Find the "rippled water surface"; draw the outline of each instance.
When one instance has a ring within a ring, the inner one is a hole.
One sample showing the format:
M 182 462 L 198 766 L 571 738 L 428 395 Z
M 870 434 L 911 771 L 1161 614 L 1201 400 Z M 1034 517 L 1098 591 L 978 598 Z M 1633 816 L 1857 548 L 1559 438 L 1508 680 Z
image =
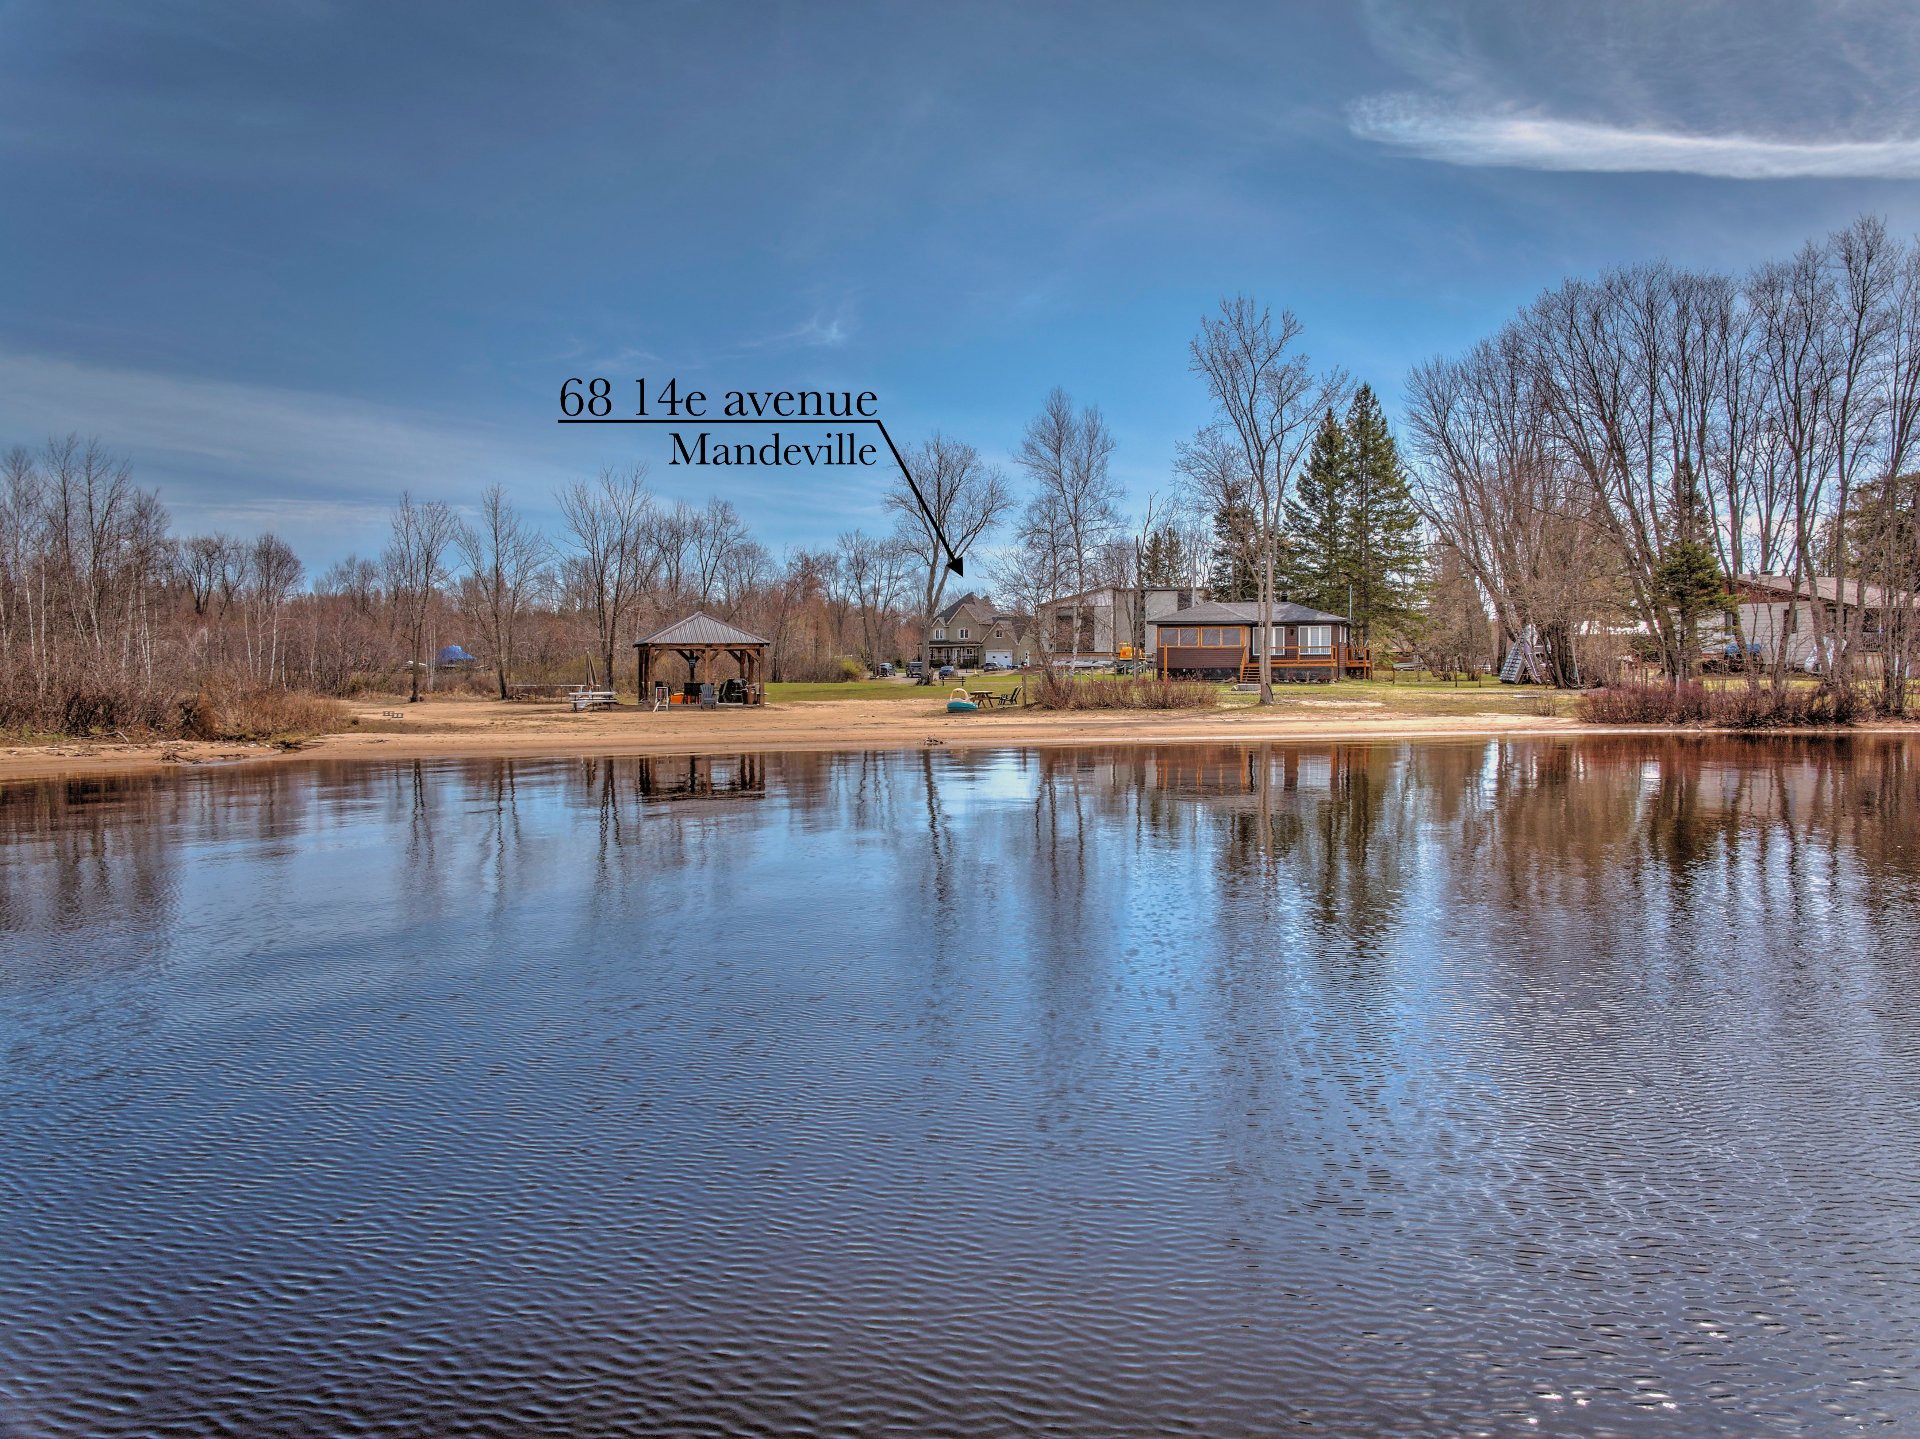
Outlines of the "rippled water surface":
M 0 1436 L 985 1435 L 1920 1434 L 1920 747 L 1857 741 L 1616 741 L 264 768 L 0 789 Z

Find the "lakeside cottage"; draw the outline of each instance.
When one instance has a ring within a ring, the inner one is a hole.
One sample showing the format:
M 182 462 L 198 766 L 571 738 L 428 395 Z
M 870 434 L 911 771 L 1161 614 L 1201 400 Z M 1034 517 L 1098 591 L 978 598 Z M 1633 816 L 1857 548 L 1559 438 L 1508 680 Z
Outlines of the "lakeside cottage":
M 1160 676 L 1250 682 L 1258 680 L 1261 645 L 1260 606 L 1252 602 L 1199 604 L 1146 623 Z M 1343 617 L 1293 603 L 1276 601 L 1272 607 L 1271 662 L 1274 680 L 1329 682 L 1339 678 L 1371 676 L 1371 658 L 1367 648 L 1352 644 L 1348 621 Z

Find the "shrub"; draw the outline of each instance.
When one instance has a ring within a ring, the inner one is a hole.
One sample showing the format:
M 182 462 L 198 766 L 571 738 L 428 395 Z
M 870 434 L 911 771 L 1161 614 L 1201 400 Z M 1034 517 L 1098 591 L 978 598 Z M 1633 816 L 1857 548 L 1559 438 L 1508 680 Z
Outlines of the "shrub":
M 1856 690 L 1843 685 L 1736 686 L 1710 688 L 1695 682 L 1681 685 L 1626 685 L 1592 690 L 1579 697 L 1579 718 L 1598 724 L 1693 724 L 1736 729 L 1752 729 L 1852 725 L 1865 709 Z
M 1214 685 L 1201 681 L 1168 680 L 1146 675 L 1073 677 L 1069 674 L 1042 669 L 1033 679 L 1030 688 L 1033 704 L 1042 708 L 1069 710 L 1141 710 L 1212 709 L 1218 701 Z
M 199 692 L 180 706 L 179 732 L 185 737 L 212 740 L 285 740 L 342 730 L 351 723 L 350 711 L 340 702 L 311 694 L 274 689 L 225 686 L 203 686 Z
M 835 661 L 838 671 L 837 679 L 848 681 L 865 680 L 867 673 L 866 665 L 858 659 L 848 656 L 841 656 Z

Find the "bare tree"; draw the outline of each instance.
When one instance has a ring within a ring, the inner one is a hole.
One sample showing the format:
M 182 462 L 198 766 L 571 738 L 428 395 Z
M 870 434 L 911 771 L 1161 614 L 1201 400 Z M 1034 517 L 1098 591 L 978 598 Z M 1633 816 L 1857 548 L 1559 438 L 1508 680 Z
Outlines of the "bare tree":
M 547 542 L 508 503 L 503 488 L 496 484 L 484 491 L 475 523 L 462 525 L 458 539 L 468 571 L 463 591 L 467 609 L 485 633 L 500 699 L 508 698 L 515 646 L 524 618 L 542 580 L 548 552 Z
M 902 477 L 888 493 L 887 504 L 896 513 L 899 537 L 924 570 L 924 582 L 919 586 L 922 670 L 931 675 L 931 627 L 943 597 L 948 569 L 939 536 L 943 534 L 956 553 L 963 553 L 1004 519 L 1012 501 L 1000 471 L 983 463 L 972 446 L 937 433 L 907 454 L 907 462 L 926 507 L 925 513 Z
M 410 702 L 420 701 L 421 676 L 427 665 L 425 655 L 427 631 L 432 608 L 447 577 L 446 558 L 459 528 L 451 508 L 439 501 L 416 502 L 404 491 L 391 519 L 391 536 L 382 561 L 388 593 L 396 607 L 400 628 L 407 645 Z
M 1055 582 L 1072 588 L 1070 654 L 1077 659 L 1082 648 L 1081 599 L 1092 585 L 1092 572 L 1103 549 L 1120 534 L 1119 487 L 1109 478 L 1108 463 L 1116 444 L 1099 410 L 1090 406 L 1076 413 L 1067 392 L 1057 386 L 1047 396 L 1040 414 L 1028 424 L 1016 459 L 1034 485 L 1021 525 L 1021 549 L 1031 563 L 1022 567 L 1026 575 L 1050 574 Z M 1058 590 L 1040 603 L 1044 604 L 1061 597 Z M 1041 558 L 1042 549 L 1052 551 L 1051 558 Z
M 1217 315 L 1202 318 L 1200 331 L 1190 343 L 1190 369 L 1203 378 L 1215 407 L 1219 433 L 1237 444 L 1252 506 L 1260 559 L 1258 593 L 1260 624 L 1260 704 L 1272 705 L 1273 612 L 1276 564 L 1287 492 L 1310 443 L 1316 418 L 1325 410 L 1345 406 L 1351 385 L 1343 372 L 1315 375 L 1308 357 L 1296 347 L 1303 327 L 1291 310 L 1276 315 L 1247 296 L 1222 300 Z
M 244 563 L 244 546 L 230 537 L 221 534 L 191 536 L 179 546 L 179 565 L 196 615 L 205 615 L 217 597 L 224 604 L 231 601 L 238 588 L 237 575 Z
M 752 542 L 746 527 L 731 502 L 715 497 L 698 513 L 690 527 L 691 586 L 702 608 L 714 604 L 731 578 L 737 590 L 743 557 L 739 552 Z
M 622 470 L 604 469 L 595 484 L 576 483 L 560 493 L 558 503 L 573 550 L 564 560 L 569 579 L 591 616 L 606 684 L 611 688 L 615 682 L 614 660 L 622 629 L 647 583 L 643 538 L 653 503 L 644 483 L 645 467 L 635 465 Z
M 258 537 L 247 550 L 244 588 L 250 671 L 258 683 L 275 684 L 280 676 L 280 626 L 282 613 L 304 575 L 304 566 L 290 546 L 269 532 Z
M 1591 515 L 1590 492 L 1554 444 L 1537 371 L 1524 336 L 1511 326 L 1458 360 L 1435 360 L 1415 369 L 1408 384 L 1416 504 L 1449 553 L 1485 596 L 1508 643 L 1531 629 L 1546 643 L 1551 671 L 1560 685 L 1578 682 L 1572 639 L 1578 625 L 1594 615 L 1604 588 L 1598 580 L 1610 554 Z
M 838 567 L 857 607 L 862 631 L 864 658 L 869 668 L 876 669 L 883 658 L 881 636 L 893 630 L 904 591 L 905 573 L 911 550 L 896 537 L 872 537 L 857 529 L 841 535 L 837 541 Z
M 1228 574 L 1257 574 L 1263 558 L 1256 526 L 1252 522 L 1254 502 L 1243 450 L 1218 424 L 1208 424 L 1177 446 L 1174 468 L 1181 477 L 1186 498 L 1193 509 L 1213 516 L 1213 523 L 1204 543 L 1208 556 L 1219 560 Z

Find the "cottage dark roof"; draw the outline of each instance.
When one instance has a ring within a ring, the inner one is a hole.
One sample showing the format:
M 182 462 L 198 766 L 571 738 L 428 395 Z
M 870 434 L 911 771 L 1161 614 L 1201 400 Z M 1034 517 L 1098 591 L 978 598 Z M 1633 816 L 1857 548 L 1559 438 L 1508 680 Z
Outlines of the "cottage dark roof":
M 1199 605 L 1167 615 L 1151 618 L 1148 622 L 1162 626 L 1247 625 L 1259 627 L 1260 606 L 1253 602 L 1214 602 Z M 1346 624 L 1346 618 L 1290 602 L 1275 601 L 1273 605 L 1273 622 L 1277 624 Z
M 768 645 L 769 641 L 717 619 L 703 612 L 696 613 L 634 641 L 635 645 L 644 644 L 670 646 L 679 644 L 692 645 Z

